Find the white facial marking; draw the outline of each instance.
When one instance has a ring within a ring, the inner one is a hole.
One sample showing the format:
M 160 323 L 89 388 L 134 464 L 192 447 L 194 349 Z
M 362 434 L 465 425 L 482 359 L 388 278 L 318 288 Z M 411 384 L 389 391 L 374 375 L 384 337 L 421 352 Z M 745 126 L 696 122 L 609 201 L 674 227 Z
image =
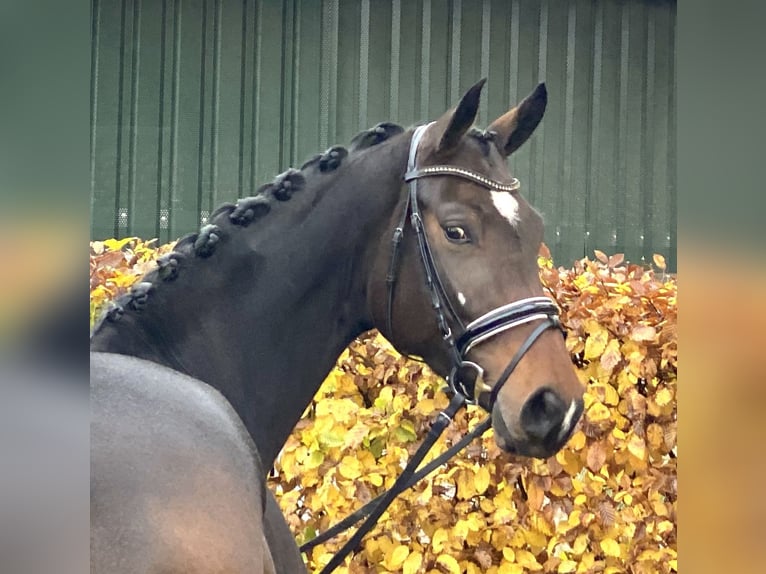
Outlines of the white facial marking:
M 466 298 L 462 292 L 458 292 L 457 296 L 459 301 L 461 305 L 465 305 L 466 301 Z
M 514 227 L 519 223 L 519 206 L 518 202 L 510 192 L 504 192 L 490 191 L 492 201 L 495 207 L 502 216 Z
M 562 423 L 559 434 L 559 439 L 563 438 L 567 434 L 571 428 L 573 421 L 574 414 L 576 410 L 576 404 L 575 400 L 572 400 L 563 420 Z

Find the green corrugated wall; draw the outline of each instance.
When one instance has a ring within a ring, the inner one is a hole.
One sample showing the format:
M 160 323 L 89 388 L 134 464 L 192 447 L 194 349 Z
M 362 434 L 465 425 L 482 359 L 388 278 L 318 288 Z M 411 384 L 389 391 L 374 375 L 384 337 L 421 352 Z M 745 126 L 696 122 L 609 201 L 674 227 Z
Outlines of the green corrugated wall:
M 334 144 L 346 144 L 357 131 L 388 119 L 406 125 L 438 116 L 480 77 L 488 77 L 478 123 L 484 126 L 544 80 L 549 88 L 549 106 L 541 129 L 511 160 L 512 171 L 522 181 L 523 191 L 546 217 L 548 243 L 558 264 L 566 265 L 596 249 L 625 253 L 630 260 L 650 260 L 654 251 L 667 255 L 671 270 L 676 268 L 675 1 L 653 0 L 94 0 L 92 27 L 91 237 L 136 235 L 165 241 L 196 229 L 219 203 L 250 194 L 277 173 Z

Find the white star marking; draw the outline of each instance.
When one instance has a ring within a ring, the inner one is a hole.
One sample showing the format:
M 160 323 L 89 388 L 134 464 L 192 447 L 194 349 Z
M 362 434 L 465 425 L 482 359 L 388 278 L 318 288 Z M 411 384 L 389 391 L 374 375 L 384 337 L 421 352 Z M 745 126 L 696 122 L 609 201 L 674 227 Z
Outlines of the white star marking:
M 495 207 L 502 216 L 514 227 L 519 223 L 519 206 L 518 202 L 511 193 L 505 192 L 490 191 L 492 201 Z

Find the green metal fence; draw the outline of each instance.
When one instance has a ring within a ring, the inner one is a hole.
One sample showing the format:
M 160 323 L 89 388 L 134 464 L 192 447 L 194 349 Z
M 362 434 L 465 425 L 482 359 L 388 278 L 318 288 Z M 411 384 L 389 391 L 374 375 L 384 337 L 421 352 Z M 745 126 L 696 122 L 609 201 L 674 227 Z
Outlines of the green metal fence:
M 274 175 L 380 121 L 392 120 L 405 125 L 435 117 L 457 102 L 461 93 L 481 77 L 488 77 L 478 124 L 484 125 L 521 99 L 542 79 L 549 85 L 549 107 L 540 129 L 509 162 L 526 195 L 546 215 L 548 243 L 558 264 L 566 264 L 595 250 L 625 253 L 630 260 L 650 259 L 654 251 L 666 255 L 671 269 L 676 267 L 675 1 L 651 0 L 93 0 L 92 49 L 92 238 L 133 235 L 165 241 L 198 228 L 217 204 L 250 194 Z

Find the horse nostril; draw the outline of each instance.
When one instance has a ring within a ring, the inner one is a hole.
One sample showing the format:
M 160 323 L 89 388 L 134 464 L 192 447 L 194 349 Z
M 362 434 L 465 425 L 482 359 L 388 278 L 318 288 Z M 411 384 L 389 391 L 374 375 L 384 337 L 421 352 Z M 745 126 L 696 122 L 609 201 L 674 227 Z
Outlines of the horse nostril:
M 553 390 L 543 387 L 534 392 L 528 399 L 522 408 L 520 420 L 521 427 L 531 439 L 543 440 L 553 433 L 558 433 L 567 413 L 567 403 Z

